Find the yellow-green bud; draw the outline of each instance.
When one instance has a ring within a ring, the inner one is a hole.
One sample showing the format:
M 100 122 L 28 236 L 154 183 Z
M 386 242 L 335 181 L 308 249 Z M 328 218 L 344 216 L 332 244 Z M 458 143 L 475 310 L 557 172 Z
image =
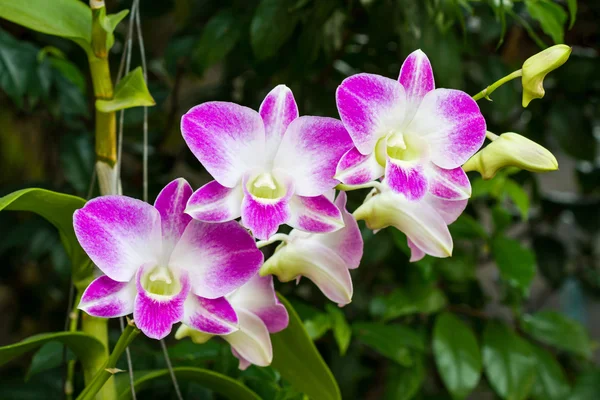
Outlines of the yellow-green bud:
M 543 85 L 543 80 L 548 73 L 556 69 L 565 63 L 569 57 L 572 49 L 568 45 L 560 44 L 546 49 L 532 56 L 525 61 L 522 68 L 522 80 L 523 92 L 522 103 L 523 107 L 527 107 L 530 102 L 534 99 L 543 97 L 545 93 Z
M 498 170 L 507 167 L 515 167 L 534 172 L 546 172 L 558 169 L 558 164 L 556 159 L 552 153 L 542 146 L 533 141 L 513 132 L 507 132 L 498 137 L 468 160 L 463 166 L 464 171 L 477 171 L 482 175 L 483 179 L 490 179 L 494 177 Z

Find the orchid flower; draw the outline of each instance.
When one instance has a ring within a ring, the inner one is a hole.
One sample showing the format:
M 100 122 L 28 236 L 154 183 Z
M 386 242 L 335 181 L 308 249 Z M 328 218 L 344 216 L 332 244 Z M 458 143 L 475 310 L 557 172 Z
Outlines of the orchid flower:
M 287 282 L 304 276 L 313 281 L 328 298 L 342 306 L 351 302 L 353 291 L 352 280 L 348 269 L 358 268 L 363 252 L 363 242 L 357 222 L 346 209 L 346 193 L 341 192 L 334 203 L 342 211 L 345 227 L 335 232 L 323 234 L 303 232 L 295 229 L 291 231 L 288 238 L 265 263 L 260 271 L 261 275 L 272 274 L 278 276 L 280 281 Z
M 341 120 L 352 138 L 355 147 L 345 153 L 338 165 L 335 178 L 348 185 L 361 185 L 385 176 L 382 182 L 412 202 L 421 199 L 428 193 L 447 200 L 463 200 L 470 197 L 471 188 L 465 173 L 460 167 L 482 146 L 485 136 L 486 124 L 477 104 L 469 95 L 461 91 L 448 89 L 435 89 L 433 73 L 428 57 L 422 51 L 418 50 L 409 55 L 402 65 L 398 81 L 377 75 L 361 73 L 346 78 L 337 89 L 336 98 Z
M 244 370 L 251 364 L 262 366 L 270 365 L 273 355 L 270 333 L 275 333 L 287 328 L 289 318 L 286 308 L 278 300 L 274 290 L 272 277 L 261 277 L 257 274 L 243 286 L 226 297 L 236 314 L 239 322 L 239 330 L 231 333 L 221 335 L 231 346 L 232 352 L 239 360 L 239 368 Z M 215 335 L 214 332 L 193 328 L 184 323 L 180 326 L 175 335 L 178 340 L 188 336 L 196 343 L 204 343 Z
M 259 239 L 267 239 L 278 230 L 279 225 L 284 224 L 309 232 L 331 232 L 343 227 L 341 213 L 323 194 L 335 187 L 338 182 L 333 178 L 338 160 L 352 146 L 352 142 L 342 123 L 335 119 L 322 117 L 298 116 L 298 109 L 291 90 L 283 85 L 279 85 L 268 94 L 260 106 L 259 112 L 233 103 L 221 102 L 207 102 L 193 108 L 182 117 L 181 128 L 185 140 L 189 148 L 215 180 L 203 186 L 193 194 L 185 211 L 195 219 L 210 222 L 221 222 L 233 220 L 241 216 L 241 222 Z
M 193 220 L 183 212 L 192 191 L 190 185 L 183 179 L 177 179 L 167 185 L 159 194 L 153 206 L 139 200 L 123 196 L 104 196 L 93 199 L 74 214 L 74 229 L 79 242 L 90 258 L 104 274 L 93 281 L 83 293 L 79 308 L 93 316 L 109 318 L 132 314 L 138 328 L 149 338 L 161 339 L 168 335 L 173 324 L 182 321 L 189 326 L 216 334 L 230 333 L 238 330 L 239 319 L 225 296 L 249 281 L 257 272 L 263 261 L 263 256 L 248 232 L 236 222 L 211 224 Z

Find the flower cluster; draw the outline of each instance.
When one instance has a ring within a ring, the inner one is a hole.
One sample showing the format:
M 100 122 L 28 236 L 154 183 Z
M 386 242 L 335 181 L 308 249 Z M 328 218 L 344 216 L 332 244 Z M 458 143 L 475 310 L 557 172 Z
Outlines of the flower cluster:
M 281 84 L 269 92 L 257 111 L 230 102 L 209 102 L 196 106 L 182 117 L 181 130 L 187 146 L 214 179 L 194 192 L 186 180 L 178 179 L 165 186 L 153 205 L 123 196 L 105 196 L 92 200 L 74 215 L 75 232 L 84 250 L 104 274 L 92 282 L 83 295 L 79 307 L 94 316 L 114 317 L 132 314 L 137 325 L 148 337 L 160 339 L 171 333 L 172 325 L 181 322 L 176 338 L 188 336 L 200 344 L 217 335 L 228 341 L 242 369 L 251 364 L 268 365 L 273 358 L 269 334 L 286 328 L 289 316 L 274 292 L 272 275 L 285 282 L 305 277 L 314 282 L 328 299 L 342 306 L 351 302 L 353 290 L 350 270 L 359 267 L 364 243 L 356 220 L 362 220 L 375 231 L 392 225 L 406 234 L 414 262 L 427 254 L 437 257 L 451 256 L 453 245 L 448 225 L 458 218 L 466 206 L 472 188 L 462 167 L 483 144 L 487 125 L 474 99 L 462 91 L 435 88 L 432 68 L 426 55 L 417 49 L 403 63 L 398 80 L 370 74 L 358 74 L 343 80 L 335 95 L 341 119 L 300 115 L 291 89 Z M 346 193 L 334 194 L 336 190 L 373 189 L 353 214 L 346 210 Z M 496 160 L 500 143 L 471 163 L 493 165 L 494 171 L 501 166 Z M 260 247 L 278 241 L 282 242 L 265 264 Z M 293 228 L 289 234 L 276 233 L 283 223 Z

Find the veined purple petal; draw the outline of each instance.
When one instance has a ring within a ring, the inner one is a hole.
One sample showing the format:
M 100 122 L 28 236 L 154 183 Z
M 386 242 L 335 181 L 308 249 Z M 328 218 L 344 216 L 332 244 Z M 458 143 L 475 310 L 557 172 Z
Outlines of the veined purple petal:
M 402 161 L 391 159 L 389 156 L 387 159 L 384 183 L 388 185 L 394 192 L 402 194 L 409 200 L 419 200 L 427 193 L 428 187 L 428 181 L 422 164 L 418 161 Z
M 105 318 L 112 318 L 127 315 L 133 312 L 136 290 L 134 282 L 118 282 L 111 279 L 107 276 L 103 275 L 91 282 L 82 295 L 78 308 L 93 316 Z
M 268 161 L 273 160 L 288 126 L 291 122 L 299 116 L 298 108 L 291 90 L 286 85 L 279 85 L 270 91 L 263 101 L 259 109 L 259 113 L 263 120 L 265 128 L 266 146 L 266 152 L 265 156 Z
M 160 214 L 154 207 L 142 201 L 124 196 L 103 196 L 88 201 L 85 206 L 74 213 L 74 230 L 79 242 L 92 261 L 111 279 L 122 282 L 127 282 L 132 279 L 138 268 L 146 264 L 157 264 L 162 250 L 161 225 Z
M 232 349 L 244 359 L 253 364 L 259 366 L 267 366 L 271 363 L 273 356 L 271 343 L 269 333 L 266 326 L 259 317 L 243 309 L 238 310 L 239 330 L 223 337 L 232 347 Z
M 346 78 L 337 89 L 336 95 L 337 107 L 343 123 L 360 153 L 367 155 L 373 152 L 378 140 L 390 132 L 401 128 L 405 119 L 406 105 L 406 96 L 405 91 L 401 84 L 395 80 L 372 74 L 361 73 Z
M 137 273 L 136 280 L 137 295 L 135 301 L 133 316 L 137 327 L 147 336 L 154 339 L 161 339 L 167 336 L 170 332 L 173 324 L 179 322 L 183 319 L 184 311 L 184 303 L 190 291 L 190 282 L 188 276 L 184 273 L 178 277 L 180 284 L 180 290 L 177 294 L 170 296 L 155 295 L 146 291 L 142 286 L 141 281 L 145 268 L 140 268 Z
M 232 220 L 241 216 L 241 206 L 243 195 L 241 184 L 232 188 L 228 188 L 220 184 L 216 181 L 211 181 L 200 188 L 193 193 L 188 202 L 185 212 L 195 219 L 207 222 L 223 222 Z
M 340 181 L 341 183 L 349 185 L 358 185 L 370 182 L 380 178 L 384 173 L 384 169 L 377 161 L 374 152 L 368 155 L 361 154 L 356 147 L 353 147 L 344 154 L 337 165 L 335 179 Z
M 409 239 L 407 239 L 407 242 L 409 247 L 411 251 L 410 262 L 415 262 L 420 260 L 425 257 L 426 253 L 422 250 Z
M 182 117 L 181 128 L 184 139 L 192 152 L 207 170 L 218 182 L 224 186 L 232 188 L 240 182 L 245 172 L 265 164 L 265 134 L 263 121 L 257 112 L 249 108 L 232 103 L 224 102 L 207 102 L 192 108 Z
M 471 194 L 471 188 L 469 180 L 464 170 L 460 167 L 452 169 L 443 169 L 431 164 L 431 166 L 427 172 L 429 183 L 429 192 L 438 197 L 450 200 L 461 200 L 468 199 Z
M 193 293 L 199 296 L 212 299 L 218 298 L 230 293 L 244 284 L 257 272 L 263 261 L 263 254 L 257 248 L 254 240 L 240 224 L 234 221 L 215 224 L 192 220 L 173 251 L 169 265 L 185 271 L 189 274 Z
M 293 181 L 296 194 L 303 196 L 318 196 L 335 187 L 338 183 L 334 178 L 336 167 L 342 155 L 352 147 L 352 141 L 342 123 L 338 120 L 332 118 L 303 116 L 296 119 L 289 125 L 286 133 L 282 140 L 274 161 L 274 169 L 282 169 Z
M 194 329 L 210 334 L 219 335 L 228 334 L 237 330 L 238 320 L 236 313 L 230 303 L 225 297 L 221 297 L 214 299 L 208 299 L 190 293 L 184 305 L 184 310 L 183 323 Z
M 160 212 L 161 220 L 163 243 L 163 254 L 167 259 L 175 244 L 179 239 L 183 233 L 187 225 L 191 220 L 190 216 L 184 213 L 186 205 L 192 193 L 192 189 L 188 182 L 182 178 L 178 178 L 165 186 L 156 198 L 154 206 Z
M 476 102 L 467 94 L 461 91 L 448 89 L 437 89 L 425 95 L 418 110 L 413 119 L 407 127 L 406 132 L 418 135 L 425 139 L 429 145 L 431 160 L 438 166 L 445 169 L 453 169 L 465 163 L 482 145 L 485 137 L 486 123 Z
M 409 55 L 405 60 L 401 68 L 398 80 L 405 89 L 407 100 L 407 112 L 406 116 L 407 122 L 411 120 L 415 114 L 424 96 L 429 92 L 435 89 L 435 83 L 432 68 L 429 60 L 423 51 L 417 50 Z
M 344 224 L 340 210 L 325 196 L 323 195 L 313 197 L 293 196 L 290 202 L 291 217 L 287 224 L 293 227 L 307 232 L 324 233 L 332 232 L 337 230 L 343 228 Z

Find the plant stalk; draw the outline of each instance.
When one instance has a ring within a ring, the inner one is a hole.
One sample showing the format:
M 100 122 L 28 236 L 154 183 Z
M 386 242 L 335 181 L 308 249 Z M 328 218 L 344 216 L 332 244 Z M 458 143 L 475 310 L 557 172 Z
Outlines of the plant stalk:
M 489 99 L 489 95 L 498 88 L 504 84 L 514 79 L 522 76 L 522 70 L 520 69 L 504 77 L 490 85 L 478 93 L 473 96 L 473 99 L 477 101 L 478 100 L 485 97 Z

